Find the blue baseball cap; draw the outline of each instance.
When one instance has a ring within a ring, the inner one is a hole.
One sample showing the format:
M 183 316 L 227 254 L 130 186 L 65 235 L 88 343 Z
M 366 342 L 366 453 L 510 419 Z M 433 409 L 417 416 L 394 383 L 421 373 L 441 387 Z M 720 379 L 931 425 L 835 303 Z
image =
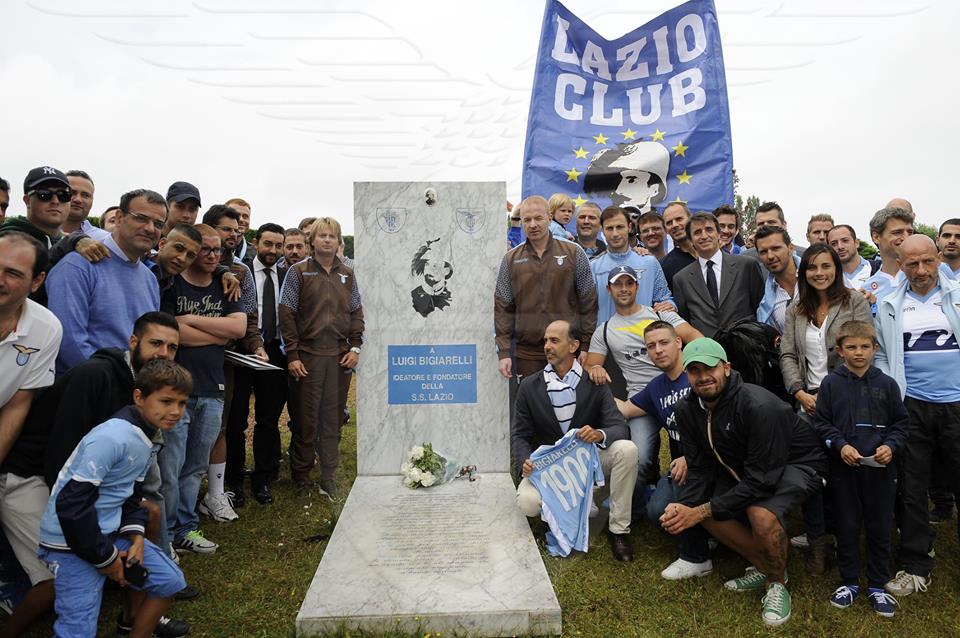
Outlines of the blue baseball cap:
M 620 265 L 609 272 L 607 281 L 608 285 L 614 282 L 614 281 L 622 276 L 630 277 L 633 281 L 638 282 L 638 277 L 636 272 L 632 267 L 625 265 Z

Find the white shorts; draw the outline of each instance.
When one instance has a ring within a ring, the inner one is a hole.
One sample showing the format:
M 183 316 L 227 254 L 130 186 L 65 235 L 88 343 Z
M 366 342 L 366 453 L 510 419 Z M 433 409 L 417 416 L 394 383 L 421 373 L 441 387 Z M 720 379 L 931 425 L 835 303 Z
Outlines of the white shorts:
M 45 481 L 38 476 L 26 478 L 10 473 L 0 474 L 0 525 L 19 563 L 30 579 L 32 585 L 54 578 L 44 562 L 37 557 L 41 521 L 50 493 Z

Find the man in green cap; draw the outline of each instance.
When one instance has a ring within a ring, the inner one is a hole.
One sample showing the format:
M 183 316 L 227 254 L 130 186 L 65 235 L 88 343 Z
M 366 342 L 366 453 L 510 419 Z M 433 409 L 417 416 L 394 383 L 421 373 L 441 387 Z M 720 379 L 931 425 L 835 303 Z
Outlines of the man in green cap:
M 826 469 L 826 461 L 814 430 L 785 403 L 764 388 L 743 382 L 738 372 L 732 370 L 723 347 L 708 337 L 690 342 L 683 350 L 683 361 L 692 392 L 678 403 L 675 411 L 688 467 L 687 478 L 677 503 L 669 504 L 660 520 L 665 530 L 674 535 L 698 524 L 751 563 L 744 576 L 725 582 L 725 588 L 739 592 L 765 589 L 762 618 L 766 625 L 777 626 L 787 621 L 791 612 L 791 599 L 785 587 L 788 540 L 785 532 L 787 511 L 800 504 L 814 490 Z

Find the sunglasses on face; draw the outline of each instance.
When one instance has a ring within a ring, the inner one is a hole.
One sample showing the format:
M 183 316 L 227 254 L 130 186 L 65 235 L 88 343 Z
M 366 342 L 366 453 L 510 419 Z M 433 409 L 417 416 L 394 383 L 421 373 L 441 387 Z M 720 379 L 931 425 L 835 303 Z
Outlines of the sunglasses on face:
M 61 203 L 65 203 L 70 201 L 72 197 L 72 193 L 69 189 L 62 190 L 36 189 L 29 192 L 28 195 L 36 196 L 39 201 L 44 202 L 49 202 L 56 196 L 58 201 Z
M 218 255 L 223 254 L 225 248 L 218 248 L 202 247 L 199 251 L 199 256 L 208 256 L 212 254 L 216 254 Z
M 156 229 L 162 231 L 165 225 L 165 221 L 156 219 L 148 216 L 144 214 L 131 211 L 128 215 L 138 224 L 143 225 L 150 223 Z

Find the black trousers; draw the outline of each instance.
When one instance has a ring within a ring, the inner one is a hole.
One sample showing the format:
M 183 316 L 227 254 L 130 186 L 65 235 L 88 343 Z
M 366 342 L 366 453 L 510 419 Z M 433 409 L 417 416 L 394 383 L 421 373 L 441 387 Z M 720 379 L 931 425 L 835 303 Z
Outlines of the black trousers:
M 287 382 L 286 361 L 277 341 L 265 345 L 271 364 L 281 367 L 281 371 L 254 371 L 246 367 L 236 366 L 232 402 L 226 429 L 227 459 L 225 481 L 228 486 L 242 485 L 246 452 L 245 443 L 251 393 L 255 396 L 254 412 L 255 422 L 253 438 L 254 471 L 250 481 L 255 488 L 268 483 L 279 473 L 280 441 L 278 422 L 287 398 Z
M 902 507 L 899 557 L 904 569 L 911 574 L 927 577 L 932 569 L 933 560 L 928 554 L 933 545 L 934 533 L 929 521 L 928 498 L 931 476 L 931 468 L 937 451 L 941 460 L 947 483 L 956 493 L 960 488 L 960 403 L 932 403 L 908 397 L 904 401 L 909 417 L 909 436 L 901 458 L 900 484 Z
M 858 585 L 861 571 L 861 558 L 860 549 L 861 529 L 866 529 L 867 549 L 867 578 L 869 587 L 881 588 L 890 578 L 891 537 L 894 505 L 896 495 L 896 467 L 892 464 L 882 468 L 847 466 L 835 453 L 831 451 L 830 470 L 830 482 L 836 516 L 837 562 L 843 584 Z

